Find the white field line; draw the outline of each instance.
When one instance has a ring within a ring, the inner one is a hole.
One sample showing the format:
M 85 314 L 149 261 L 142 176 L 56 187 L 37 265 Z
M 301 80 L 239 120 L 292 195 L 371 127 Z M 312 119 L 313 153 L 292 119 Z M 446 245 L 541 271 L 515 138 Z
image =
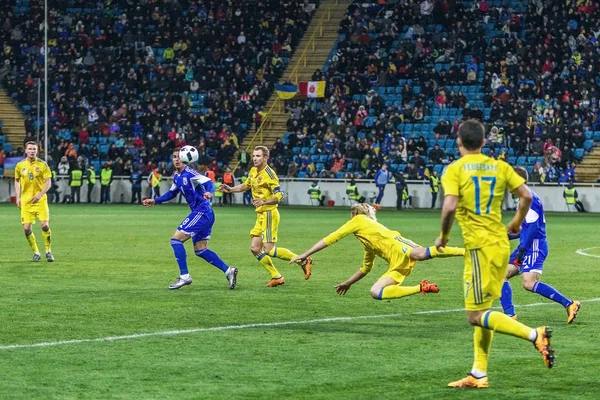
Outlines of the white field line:
M 410 315 L 425 315 L 464 312 L 464 308 L 456 309 L 434 310 L 421 311 L 410 313 L 398 313 L 390 314 L 324 318 L 294 321 L 289 321 L 235 325 L 230 325 L 202 328 L 151 332 L 134 334 L 119 336 L 112 336 L 100 338 L 76 339 L 58 341 L 23 344 L 4 345 L 0 346 L 0 350 L 8 350 L 38 348 L 52 347 L 75 344 L 120 341 L 150 337 L 173 336 L 188 334 L 202 333 L 259 328 L 266 328 L 334 322 L 340 322 L 360 320 L 396 318 L 401 316 Z M 545 306 L 555 304 L 550 302 L 544 303 L 533 303 L 514 306 L 519 308 Z M 591 298 L 593 299 L 581 300 L 582 303 L 593 302 L 599 302 L 600 298 Z
M 600 255 L 590 254 L 587 253 L 587 251 L 600 248 L 600 247 L 589 247 L 591 248 L 578 249 L 576 252 L 576 254 L 597 258 L 600 258 Z

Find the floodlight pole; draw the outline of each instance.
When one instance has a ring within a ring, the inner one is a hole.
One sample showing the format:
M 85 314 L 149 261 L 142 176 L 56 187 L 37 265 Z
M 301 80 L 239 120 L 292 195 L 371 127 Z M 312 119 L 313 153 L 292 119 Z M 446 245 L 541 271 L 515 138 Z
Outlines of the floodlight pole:
M 48 1 L 46 0 L 44 2 L 44 10 L 45 14 L 44 23 L 44 104 L 45 102 L 44 111 L 44 158 L 47 163 L 48 159 L 48 155 L 49 151 L 48 146 Z

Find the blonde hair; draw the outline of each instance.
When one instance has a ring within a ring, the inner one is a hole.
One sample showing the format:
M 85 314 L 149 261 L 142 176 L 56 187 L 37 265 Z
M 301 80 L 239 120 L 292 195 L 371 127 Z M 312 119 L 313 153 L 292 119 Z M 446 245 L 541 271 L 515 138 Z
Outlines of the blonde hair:
M 37 148 L 38 148 L 38 144 L 36 142 L 32 141 L 29 141 L 25 143 L 25 148 L 27 148 L 27 146 L 32 145 L 36 147 Z
M 351 216 L 354 217 L 361 214 L 366 216 L 371 219 L 375 221 L 377 220 L 375 214 L 376 210 L 370 205 L 366 203 L 356 203 L 351 206 Z
M 269 149 L 265 146 L 259 145 L 254 148 L 254 151 L 261 151 L 263 154 L 263 156 L 269 157 L 270 153 Z

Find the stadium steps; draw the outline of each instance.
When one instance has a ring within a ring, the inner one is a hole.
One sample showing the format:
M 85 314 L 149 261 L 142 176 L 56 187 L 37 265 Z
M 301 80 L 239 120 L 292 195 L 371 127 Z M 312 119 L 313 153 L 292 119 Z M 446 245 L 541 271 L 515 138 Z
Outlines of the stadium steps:
M 581 163 L 577 165 L 576 172 L 576 180 L 579 182 L 583 182 L 596 183 L 600 177 L 600 146 L 592 149 L 591 153 L 585 156 L 581 162 Z
M 302 55 L 309 44 L 311 36 L 319 26 L 319 23 L 323 17 L 322 37 L 317 34 L 314 51 L 309 50 L 306 65 L 301 63 L 297 72 L 297 81 L 309 81 L 316 70 L 320 70 L 324 66 L 330 55 L 338 36 L 339 25 L 346 13 L 349 4 L 348 0 L 329 0 L 322 3 L 318 9 L 302 40 L 289 63 L 280 81 L 282 83 L 288 80 L 296 84 L 296 76 L 292 77 L 295 67 L 301 60 Z M 271 117 L 263 129 L 261 141 L 259 137 L 252 145 L 253 147 L 260 144 L 271 148 L 278 138 L 283 138 L 289 116 L 284 107 L 283 102 L 279 102 L 281 109 L 275 108 Z M 267 112 L 276 101 L 278 97 L 275 91 L 262 109 Z M 250 133 L 240 145 L 240 147 L 246 147 L 252 139 L 254 135 Z M 228 166 L 233 170 L 238 162 L 236 153 Z M 332 16 L 327 20 L 328 8 Z
M 11 143 L 13 149 L 20 147 L 22 147 L 24 139 L 26 135 L 24 122 L 25 122 L 24 116 L 18 107 L 2 88 L 0 90 L 0 121 L 2 121 L 2 130 L 7 142 Z

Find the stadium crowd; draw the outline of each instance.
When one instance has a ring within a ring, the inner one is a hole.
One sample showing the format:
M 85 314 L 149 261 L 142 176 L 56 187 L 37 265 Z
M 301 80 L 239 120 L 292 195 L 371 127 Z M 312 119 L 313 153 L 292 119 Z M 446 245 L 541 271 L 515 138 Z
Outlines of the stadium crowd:
M 157 167 L 170 174 L 170 153 L 173 148 L 188 144 L 196 146 L 201 154 L 200 162 L 217 172 L 229 161 L 271 92 L 311 19 L 319 0 L 251 0 L 236 2 L 221 0 L 171 0 L 149 1 L 115 0 L 109 1 L 71 0 L 67 1 L 49 1 L 49 119 L 51 167 L 55 168 L 65 156 L 68 163 L 96 164 L 96 171 L 108 161 L 123 166 L 123 174 L 133 169 L 147 174 Z M 43 77 L 43 0 L 14 0 L 13 7 L 0 8 L 0 83 L 28 115 L 26 122 L 27 142 L 35 137 L 37 129 L 37 79 Z
M 396 173 L 400 172 L 412 179 L 427 179 L 432 169 L 439 172 L 459 155 L 453 139 L 461 121 L 468 118 L 481 119 L 490 133 L 484 153 L 507 160 L 510 164 L 528 165 L 532 180 L 545 182 L 574 180 L 575 162 L 593 147 L 593 139 L 600 140 L 600 125 L 596 71 L 600 67 L 599 46 L 600 25 L 597 8 L 592 2 L 532 1 L 503 1 L 461 2 L 424 0 L 420 2 L 389 2 L 383 5 L 353 3 L 340 27 L 340 35 L 329 64 L 321 71 L 316 71 L 312 80 L 328 80 L 327 98 L 321 103 L 299 102 L 289 104 L 290 117 L 285 139 L 274 146 L 275 159 L 274 166 L 281 175 L 308 177 L 372 177 L 384 162 Z

